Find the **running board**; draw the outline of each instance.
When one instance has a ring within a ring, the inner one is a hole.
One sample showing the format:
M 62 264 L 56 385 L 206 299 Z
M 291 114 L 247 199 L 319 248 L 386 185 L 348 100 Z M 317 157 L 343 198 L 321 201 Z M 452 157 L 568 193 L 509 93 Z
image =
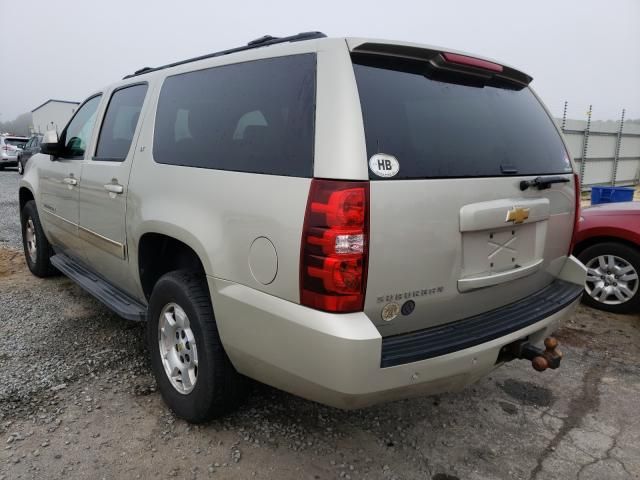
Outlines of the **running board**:
M 123 292 L 81 264 L 65 254 L 59 253 L 51 257 L 51 263 L 61 272 L 121 317 L 128 320 L 137 321 L 146 321 L 146 307 Z

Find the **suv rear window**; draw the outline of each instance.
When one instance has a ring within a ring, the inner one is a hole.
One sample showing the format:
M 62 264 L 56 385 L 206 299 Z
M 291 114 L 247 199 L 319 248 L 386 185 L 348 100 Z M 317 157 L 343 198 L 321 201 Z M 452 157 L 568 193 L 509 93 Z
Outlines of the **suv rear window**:
M 5 138 L 5 144 L 16 146 L 22 148 L 25 146 L 28 141 L 28 139 L 22 138 Z
M 161 163 L 204 168 L 303 177 L 311 177 L 313 166 L 315 98 L 315 54 L 301 54 L 216 67 L 168 77 L 163 84 L 157 109 L 153 151 L 154 160 Z
M 410 178 L 485 177 L 489 176 L 558 174 L 572 171 L 563 142 L 545 110 L 529 88 L 516 89 L 470 81 L 434 79 L 425 62 L 379 59 L 364 56 L 354 56 L 354 67 L 363 115 L 368 157 L 381 153 L 395 156 L 400 166 L 399 172 L 393 179 Z M 370 172 L 370 178 L 380 179 Z

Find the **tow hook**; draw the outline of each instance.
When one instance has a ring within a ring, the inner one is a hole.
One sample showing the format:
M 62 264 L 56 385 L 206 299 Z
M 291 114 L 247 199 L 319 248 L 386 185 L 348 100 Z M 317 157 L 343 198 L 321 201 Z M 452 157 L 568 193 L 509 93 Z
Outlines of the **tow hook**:
M 543 350 L 533 345 L 526 341 L 522 341 L 512 344 L 512 349 L 511 353 L 517 358 L 530 360 L 534 369 L 541 372 L 548 368 L 557 369 L 560 365 L 563 354 L 558 348 L 558 340 L 553 337 L 549 337 L 544 340 L 545 349 Z

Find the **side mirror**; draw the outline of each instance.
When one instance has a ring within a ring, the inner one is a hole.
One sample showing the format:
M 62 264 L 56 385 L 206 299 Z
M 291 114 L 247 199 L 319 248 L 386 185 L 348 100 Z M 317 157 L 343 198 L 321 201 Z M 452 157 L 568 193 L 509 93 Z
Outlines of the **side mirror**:
M 40 153 L 53 156 L 55 157 L 59 155 L 62 149 L 61 148 L 57 134 L 55 131 L 48 131 L 44 134 L 40 148 Z

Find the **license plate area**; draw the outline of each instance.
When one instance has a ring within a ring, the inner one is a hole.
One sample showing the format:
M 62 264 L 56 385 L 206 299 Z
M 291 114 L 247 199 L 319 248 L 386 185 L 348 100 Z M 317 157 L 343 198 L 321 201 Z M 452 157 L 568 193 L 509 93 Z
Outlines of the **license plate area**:
M 545 236 L 543 231 L 546 226 L 546 222 L 538 222 L 534 223 L 486 230 L 486 231 L 468 232 L 462 233 L 463 253 L 463 277 L 496 272 L 497 273 L 518 268 L 536 261 L 542 257 Z

